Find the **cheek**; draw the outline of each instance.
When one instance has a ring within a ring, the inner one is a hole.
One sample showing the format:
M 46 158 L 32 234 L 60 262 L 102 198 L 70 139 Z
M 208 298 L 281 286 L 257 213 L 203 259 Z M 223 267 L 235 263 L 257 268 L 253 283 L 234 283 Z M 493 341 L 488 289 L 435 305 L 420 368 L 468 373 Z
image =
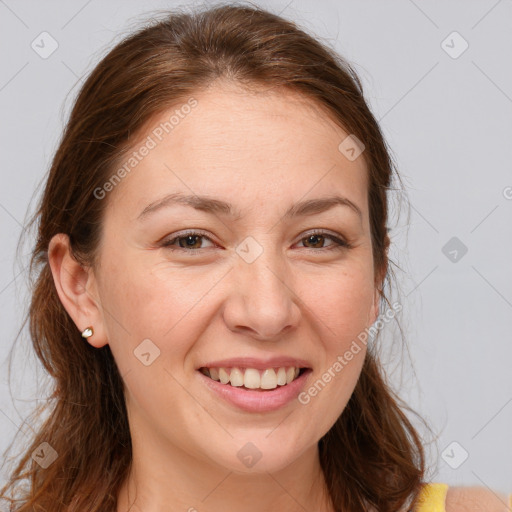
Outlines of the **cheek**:
M 309 278 L 301 288 L 305 304 L 308 308 L 323 324 L 335 344 L 339 344 L 355 337 L 369 325 L 369 318 L 374 298 L 373 276 L 362 266 L 354 265 L 336 272 L 331 272 L 315 278 Z
M 368 329 L 370 325 L 369 315 L 374 299 L 373 274 L 367 270 L 373 268 L 361 262 L 349 266 L 338 272 L 332 272 L 321 279 L 312 279 L 304 290 L 309 290 L 307 302 L 311 304 L 311 312 L 316 317 L 315 324 L 319 330 L 316 334 L 324 352 L 321 366 L 317 373 L 317 379 L 305 392 L 303 404 L 308 404 L 320 415 L 324 415 L 325 426 L 329 428 L 345 407 L 355 387 L 363 365 L 367 349 Z
M 191 268 L 186 269 L 174 267 L 167 262 L 149 265 L 144 261 L 118 256 L 110 258 L 110 264 L 105 264 L 102 281 L 101 298 L 109 343 L 119 365 L 127 371 L 134 363 L 133 352 L 144 339 L 149 339 L 158 347 L 162 356 L 168 355 L 175 356 L 185 353 L 190 347 L 191 341 L 198 337 L 207 316 L 206 309 L 209 303 L 208 291 L 222 278 L 223 272 L 213 271 L 207 272 Z
M 325 434 L 346 407 L 360 376 L 367 349 L 367 329 L 369 325 L 369 311 L 373 302 L 373 284 L 370 276 L 361 268 L 354 266 L 349 270 L 331 275 L 329 279 L 321 280 L 322 286 L 310 286 L 308 300 L 313 305 L 311 310 L 316 319 L 314 324 L 318 330 L 315 334 L 323 352 L 320 365 L 314 378 L 298 398 L 310 417 L 322 418 L 317 421 L 317 430 Z

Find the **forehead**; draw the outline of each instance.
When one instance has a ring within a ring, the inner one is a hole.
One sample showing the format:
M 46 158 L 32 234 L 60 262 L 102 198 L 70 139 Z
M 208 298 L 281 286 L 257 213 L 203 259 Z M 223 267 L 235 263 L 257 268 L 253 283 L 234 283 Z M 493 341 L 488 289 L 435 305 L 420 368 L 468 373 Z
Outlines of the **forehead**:
M 249 200 L 259 200 L 261 205 L 271 206 L 273 201 L 288 202 L 337 191 L 357 202 L 362 210 L 366 210 L 367 172 L 363 155 L 351 162 L 338 148 L 349 134 L 333 120 L 323 107 L 312 100 L 287 89 L 263 89 L 247 90 L 227 83 L 209 88 L 184 100 L 149 120 L 119 165 L 128 170 L 110 198 L 114 204 L 119 200 L 125 200 L 138 210 L 165 193 L 177 192 L 204 194 L 226 199 L 243 210 L 244 203 L 250 208 Z

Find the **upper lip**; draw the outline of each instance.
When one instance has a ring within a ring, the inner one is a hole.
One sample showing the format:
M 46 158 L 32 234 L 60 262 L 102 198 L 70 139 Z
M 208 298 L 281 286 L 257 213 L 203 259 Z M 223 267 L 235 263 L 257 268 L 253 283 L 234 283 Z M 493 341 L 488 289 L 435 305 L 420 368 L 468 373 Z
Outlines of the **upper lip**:
M 270 368 L 286 367 L 309 368 L 311 367 L 309 363 L 304 360 L 286 356 L 280 356 L 263 359 L 259 358 L 247 357 L 232 358 L 208 362 L 200 365 L 197 369 L 204 368 L 232 368 L 236 367 L 241 368 L 252 368 L 260 370 L 264 370 Z

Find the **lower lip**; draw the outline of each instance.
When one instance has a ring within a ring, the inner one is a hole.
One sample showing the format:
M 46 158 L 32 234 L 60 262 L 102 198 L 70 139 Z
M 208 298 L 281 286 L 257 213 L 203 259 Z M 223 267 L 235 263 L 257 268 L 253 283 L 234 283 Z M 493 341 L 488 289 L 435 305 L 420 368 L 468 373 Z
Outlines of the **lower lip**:
M 231 404 L 247 412 L 269 412 L 274 411 L 288 404 L 298 397 L 305 384 L 307 377 L 312 371 L 309 369 L 305 371 L 296 379 L 289 384 L 283 386 L 279 386 L 275 389 L 262 391 L 256 390 L 248 390 L 244 388 L 232 386 L 228 384 L 223 384 L 208 377 L 198 370 L 197 372 L 207 386 L 216 394 Z

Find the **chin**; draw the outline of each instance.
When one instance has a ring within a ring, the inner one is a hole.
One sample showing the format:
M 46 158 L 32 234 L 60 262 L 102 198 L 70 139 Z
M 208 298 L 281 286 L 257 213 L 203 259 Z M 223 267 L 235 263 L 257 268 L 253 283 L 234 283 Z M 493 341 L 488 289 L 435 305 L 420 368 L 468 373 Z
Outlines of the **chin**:
M 253 436 L 248 433 L 241 439 L 234 439 L 219 453 L 209 454 L 210 458 L 218 465 L 222 466 L 227 470 L 239 474 L 263 474 L 279 472 L 297 461 L 297 460 L 307 448 L 298 445 L 295 439 L 291 436 L 288 437 L 289 441 L 288 445 L 283 444 L 281 439 L 272 439 L 272 435 L 268 437 L 270 430 L 266 429 L 265 433 L 259 433 Z

